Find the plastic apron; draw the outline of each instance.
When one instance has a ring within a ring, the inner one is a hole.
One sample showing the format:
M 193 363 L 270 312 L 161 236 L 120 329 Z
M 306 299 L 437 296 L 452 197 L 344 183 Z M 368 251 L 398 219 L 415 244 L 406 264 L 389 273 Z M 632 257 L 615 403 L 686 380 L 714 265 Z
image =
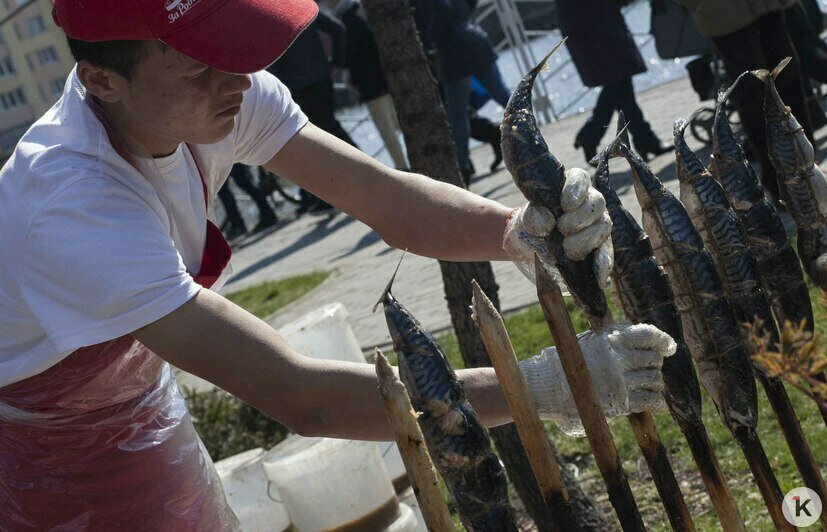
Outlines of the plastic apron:
M 238 522 L 227 504 L 215 470 L 194 429 L 183 398 L 168 364 L 132 337 L 127 336 L 77 350 L 56 365 L 42 373 L 0 389 L 0 530 L 207 530 L 236 530 Z M 206 241 L 200 271 L 193 279 L 207 289 L 213 285 L 229 261 L 231 250 L 216 225 L 207 220 Z M 207 202 L 207 189 L 200 167 L 199 171 Z

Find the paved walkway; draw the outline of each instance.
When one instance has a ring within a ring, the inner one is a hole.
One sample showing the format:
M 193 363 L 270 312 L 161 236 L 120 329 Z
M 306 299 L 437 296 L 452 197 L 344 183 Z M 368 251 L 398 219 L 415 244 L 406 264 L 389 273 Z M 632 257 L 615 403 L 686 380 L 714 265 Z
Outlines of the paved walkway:
M 234 250 L 232 278 L 222 291 L 226 293 L 263 282 L 320 270 L 333 272 L 326 281 L 312 292 L 284 308 L 266 321 L 277 328 L 310 311 L 332 302 L 342 302 L 348 310 L 350 323 L 361 346 L 366 350 L 387 344 L 390 340 L 382 314 L 371 312 L 402 253 L 388 247 L 373 230 L 346 215 L 339 213 L 333 215 L 307 215 L 279 226 L 268 233 L 248 238 Z M 402 265 L 394 289 L 395 294 L 429 330 L 438 331 L 451 326 L 437 261 L 408 254 Z M 697 98 L 685 77 L 640 94 L 639 101 L 656 132 L 666 141 L 671 137 L 672 121 L 677 116 L 688 117 L 698 104 Z M 503 309 L 509 311 L 534 303 L 536 298 L 533 286 L 509 263 L 493 263 Z M 543 130 L 546 140 L 557 157 L 569 167 L 584 165 L 582 152 L 573 148 L 573 138 L 587 115 L 578 115 L 547 126 Z M 525 201 L 507 173 L 502 167 L 498 172 L 476 178 L 470 190 L 510 206 L 519 206 Z M 631 188 L 631 178 L 624 165 L 618 162 L 614 183 L 628 208 L 633 212 L 640 211 Z M 674 157 L 665 155 L 654 160 L 650 166 L 675 190 Z M 473 161 L 477 169 L 487 169 L 492 156 L 487 146 L 472 152 Z

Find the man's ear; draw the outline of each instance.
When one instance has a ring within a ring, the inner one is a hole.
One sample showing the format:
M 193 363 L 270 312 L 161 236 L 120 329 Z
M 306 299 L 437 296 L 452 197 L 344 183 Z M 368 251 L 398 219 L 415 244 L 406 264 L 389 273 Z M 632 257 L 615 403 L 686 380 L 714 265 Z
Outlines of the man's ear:
M 78 63 L 77 70 L 77 76 L 88 92 L 105 102 L 110 103 L 115 103 L 120 100 L 122 93 L 127 81 L 124 77 L 110 69 L 94 65 L 87 60 L 83 60 Z

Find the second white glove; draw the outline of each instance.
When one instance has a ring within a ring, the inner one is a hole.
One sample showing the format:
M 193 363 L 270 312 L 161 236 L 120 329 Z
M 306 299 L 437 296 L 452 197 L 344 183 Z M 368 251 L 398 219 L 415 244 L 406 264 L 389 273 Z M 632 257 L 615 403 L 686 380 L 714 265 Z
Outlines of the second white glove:
M 592 378 L 593 383 L 607 419 L 634 412 L 661 410 L 666 406 L 662 395 L 664 387 L 661 371 L 663 358 L 674 354 L 677 345 L 670 336 L 649 324 L 618 324 L 599 331 L 587 331 L 578 335 L 579 343 Z M 581 436 L 585 434 L 572 394 L 555 347 L 548 347 L 536 356 L 520 362 L 520 367 L 539 413 L 543 419 L 554 421 L 562 431 L 569 435 Z

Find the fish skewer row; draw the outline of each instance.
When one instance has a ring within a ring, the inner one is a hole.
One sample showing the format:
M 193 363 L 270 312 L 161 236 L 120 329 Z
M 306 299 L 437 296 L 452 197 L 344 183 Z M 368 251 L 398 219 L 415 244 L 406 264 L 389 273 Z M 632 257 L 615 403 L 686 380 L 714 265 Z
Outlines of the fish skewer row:
M 750 252 L 755 259 L 765 293 L 769 297 L 774 316 L 778 324 L 788 322 L 795 325 L 804 322 L 807 332 L 814 333 L 813 311 L 807 287 L 798 257 L 791 246 L 785 229 L 775 208 L 765 196 L 762 185 L 745 155 L 734 134 L 725 112 L 726 103 L 735 86 L 748 72 L 740 75 L 729 89 L 718 94 L 712 137 L 712 154 L 708 170 L 721 185 L 728 201 L 744 227 Z M 827 425 L 827 406 L 818 404 L 822 418 Z
M 556 49 L 556 46 L 518 85 L 511 97 L 505 110 L 502 128 L 502 147 L 505 163 L 517 186 L 534 205 L 545 207 L 558 219 L 563 213 L 561 195 L 566 176 L 563 164 L 552 155 L 538 127 L 534 116 L 531 97 L 534 80 Z M 694 530 L 691 517 L 650 413 L 642 412 L 627 416 L 653 478 L 670 521 L 677 530 Z M 555 229 L 549 238 L 549 248 L 554 250 L 556 265 L 575 301 L 585 312 L 594 330 L 613 322 L 605 295 L 592 269 L 594 261 L 606 260 L 594 251 L 583 261 L 573 261 L 567 257 L 562 245 L 562 235 Z M 613 504 L 623 504 L 618 495 L 612 500 Z
M 755 383 L 735 316 L 724 296 L 722 283 L 714 262 L 684 207 L 662 184 L 638 155 L 622 142 L 616 150 L 630 163 L 636 195 L 642 208 L 644 229 L 652 240 L 655 256 L 666 271 L 673 288 L 682 323 L 685 340 L 696 363 L 700 380 L 714 402 L 725 425 L 742 448 L 775 525 L 780 530 L 792 530 L 781 513 L 781 494 L 770 465 L 755 429 L 757 422 L 757 399 Z
M 386 319 L 398 360 L 400 377 L 407 389 L 415 410 L 420 413 L 418 420 L 435 466 L 442 476 L 454 501 L 456 509 L 465 528 L 470 531 L 492 530 L 517 531 L 515 518 L 507 497 L 507 481 L 504 469 L 492 450 L 488 434 L 466 397 L 462 384 L 457 378 L 446 357 L 431 334 L 401 305 L 391 292 L 393 277 L 381 298 Z
M 681 199 L 716 263 L 723 283 L 726 296 L 740 323 L 758 323 L 774 344 L 779 343 L 779 334 L 767 299 L 763 291 L 759 271 L 749 248 L 744 228 L 729 204 L 720 185 L 704 167 L 700 160 L 687 144 L 684 135 L 687 122 L 678 119 L 675 125 L 675 149 L 677 156 L 677 174 L 680 184 Z M 823 499 L 827 493 L 818 465 L 802 430 L 782 381 L 776 377 L 770 377 L 753 361 L 753 369 L 766 394 L 805 485 L 815 491 Z M 755 344 L 750 340 L 747 328 L 741 327 L 745 347 L 750 355 L 755 354 Z M 827 525 L 827 515 L 823 521 Z
M 806 272 L 818 287 L 827 292 L 827 179 L 815 161 L 814 149 L 797 120 L 782 100 L 773 82 L 790 60 L 786 58 L 771 72 L 763 69 L 752 73 L 765 83 L 764 107 L 768 148 L 771 162 L 776 169 L 780 193 L 798 227 L 798 250 Z
M 599 154 L 594 179 L 595 186 L 604 196 L 612 221 L 612 240 L 615 259 L 612 278 L 616 300 L 631 322 L 651 324 L 670 335 L 677 343 L 676 353 L 664 361 L 662 369 L 665 386 L 664 395 L 671 414 L 686 439 L 722 527 L 726 530 L 745 530 L 742 518 L 732 496 L 710 442 L 701 415 L 701 397 L 695 369 L 683 337 L 680 319 L 666 272 L 661 268 L 654 256 L 650 240 L 637 222 L 623 206 L 609 179 L 609 158 L 613 156 L 618 142 L 629 142 L 625 133 Z M 625 130 L 625 122 L 621 113 L 618 127 Z

